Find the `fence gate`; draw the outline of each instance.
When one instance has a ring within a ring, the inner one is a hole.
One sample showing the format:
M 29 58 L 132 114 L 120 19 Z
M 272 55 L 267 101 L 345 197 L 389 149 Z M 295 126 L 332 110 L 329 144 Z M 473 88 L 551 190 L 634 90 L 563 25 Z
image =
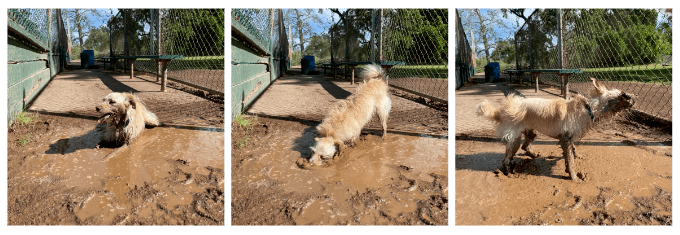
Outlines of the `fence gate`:
M 19 112 L 27 108 L 54 76 L 62 70 L 68 61 L 68 42 L 64 28 L 61 9 L 8 9 L 8 55 L 7 59 L 8 89 L 8 123 L 12 123 Z
M 232 9 L 231 16 L 232 44 L 231 66 L 232 70 L 231 75 L 231 120 L 235 118 L 237 114 L 243 113 L 258 96 L 276 79 L 282 75 L 290 66 L 289 48 L 286 30 L 283 24 L 283 15 L 282 10 L 264 9 Z

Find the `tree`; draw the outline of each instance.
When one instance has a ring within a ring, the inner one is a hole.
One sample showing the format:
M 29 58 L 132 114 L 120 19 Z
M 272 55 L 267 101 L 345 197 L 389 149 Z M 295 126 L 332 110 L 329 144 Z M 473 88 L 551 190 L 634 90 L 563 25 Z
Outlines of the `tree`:
M 109 49 L 109 28 L 105 25 L 101 25 L 100 27 L 91 29 L 87 38 L 84 45 L 85 48 L 90 48 L 94 50 L 99 53 L 106 52 L 108 53 Z
M 502 29 L 506 29 L 509 27 L 500 19 L 501 11 L 498 9 L 486 9 L 483 11 L 479 9 L 466 9 L 461 12 L 461 17 L 464 28 L 472 28 L 476 38 L 480 39 L 474 43 L 481 44 L 481 49 L 475 52 L 475 54 L 483 52 L 485 53 L 486 62 L 490 61 L 490 53 L 495 47 L 496 41 L 500 40 L 499 35 Z
M 312 29 L 311 22 L 315 22 L 319 24 L 324 24 L 320 17 L 320 14 L 323 14 L 323 9 L 291 9 L 287 11 L 286 20 L 289 26 L 293 28 L 294 35 L 290 35 L 291 37 L 295 37 L 299 38 L 299 43 L 292 45 L 293 49 L 294 47 L 299 46 L 301 52 L 305 52 L 305 44 L 309 42 L 309 38 L 313 33 Z M 306 37 L 306 35 L 310 35 Z
M 68 16 L 71 22 L 72 22 L 71 26 L 75 29 L 78 35 L 74 40 L 78 40 L 81 52 L 84 50 L 83 43 L 85 39 L 89 34 L 90 29 L 94 28 L 94 19 L 102 17 L 103 13 L 95 9 L 69 9 L 64 11 Z

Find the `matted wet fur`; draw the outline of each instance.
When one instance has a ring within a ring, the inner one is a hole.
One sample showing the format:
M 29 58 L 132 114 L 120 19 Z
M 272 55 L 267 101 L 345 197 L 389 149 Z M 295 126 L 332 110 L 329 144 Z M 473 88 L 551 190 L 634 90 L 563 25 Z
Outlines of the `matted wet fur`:
M 340 101 L 316 128 L 319 136 L 315 138 L 315 146 L 311 147 L 312 155 L 309 161 L 312 165 L 321 165 L 324 159 L 331 159 L 345 147 L 345 143 L 352 143 L 360 135 L 361 130 L 372 117 L 377 113 L 382 125 L 383 130 L 382 137 L 384 139 L 387 128 L 386 124 L 391 107 L 391 101 L 389 95 L 387 83 L 384 80 L 386 75 L 379 65 L 371 64 L 364 69 L 362 73 L 363 81 L 357 88 L 356 92 L 344 100 Z
M 635 104 L 635 97 L 615 89 L 609 90 L 595 78 L 591 78 L 594 87 L 587 98 L 579 94 L 572 96 L 568 100 L 558 99 L 524 98 L 520 95 L 512 94 L 508 95 L 505 105 L 499 109 L 486 100 L 478 105 L 477 114 L 498 123 L 497 133 L 506 145 L 506 150 L 502 164 L 504 169 L 508 174 L 512 173 L 509 166 L 520 146 L 521 135 L 525 135 L 525 140 L 521 147 L 529 157 L 535 158 L 539 155 L 530 150 L 530 145 L 536 137 L 538 132 L 559 140 L 565 158 L 566 172 L 572 180 L 579 181 L 574 166 L 574 158 L 575 152 L 574 143 L 582 138 L 597 122 L 611 117 L 622 111 L 627 110 Z
M 161 124 L 156 115 L 149 111 L 139 98 L 130 93 L 109 93 L 95 109 L 104 115 L 99 119 L 98 129 L 102 132 L 101 142 L 106 143 L 111 143 L 115 145 L 128 145 L 131 141 L 142 133 L 146 126 L 160 126 Z

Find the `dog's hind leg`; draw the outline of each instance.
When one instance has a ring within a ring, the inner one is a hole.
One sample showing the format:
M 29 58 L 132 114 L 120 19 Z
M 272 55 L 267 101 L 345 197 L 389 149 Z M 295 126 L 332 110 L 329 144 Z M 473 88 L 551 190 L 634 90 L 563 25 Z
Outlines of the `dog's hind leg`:
M 503 167 L 507 173 L 507 174 L 511 174 L 513 173 L 513 169 L 511 169 L 511 164 L 515 154 L 519 150 L 520 146 L 521 136 L 519 132 L 507 141 L 506 146 L 506 150 L 504 158 L 502 163 Z
M 376 111 L 380 120 L 382 125 L 383 131 L 382 139 L 384 139 L 386 135 L 387 129 L 387 121 L 391 107 L 391 101 L 388 96 L 390 95 L 388 93 L 376 106 Z
M 521 148 L 524 150 L 526 155 L 532 157 L 530 158 L 535 158 L 539 157 L 539 154 L 532 151 L 531 150 L 530 146 L 534 141 L 537 136 L 537 134 L 535 130 L 526 129 L 523 133 L 525 137 L 525 140 Z
M 563 150 L 563 155 L 565 159 L 565 172 L 568 173 L 570 178 L 575 181 L 580 181 L 580 179 L 578 178 L 574 169 L 575 164 L 574 159 L 573 139 L 568 136 L 564 136 L 564 135 L 560 138 L 559 142 Z

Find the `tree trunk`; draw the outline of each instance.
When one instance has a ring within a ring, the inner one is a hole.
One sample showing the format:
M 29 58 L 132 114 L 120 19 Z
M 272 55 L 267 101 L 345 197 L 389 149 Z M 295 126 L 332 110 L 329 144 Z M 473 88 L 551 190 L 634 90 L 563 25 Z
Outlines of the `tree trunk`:
M 479 9 L 475 9 L 475 13 L 476 13 L 480 21 L 480 33 L 482 37 L 482 42 L 483 42 L 486 59 L 487 63 L 491 62 L 490 61 L 489 48 L 487 34 L 487 29 L 485 25 L 484 24 L 484 20 Z
M 78 31 L 78 36 L 80 48 L 81 49 L 80 53 L 82 53 L 84 49 L 83 40 L 82 26 L 81 17 L 82 19 L 79 9 L 75 9 L 75 22 L 74 22 Z
M 304 51 L 304 43 L 303 26 L 301 16 L 298 9 L 295 9 L 295 11 L 297 19 L 297 26 L 299 37 L 300 43 L 299 41 L 300 46 L 301 56 L 305 56 L 303 55 Z

